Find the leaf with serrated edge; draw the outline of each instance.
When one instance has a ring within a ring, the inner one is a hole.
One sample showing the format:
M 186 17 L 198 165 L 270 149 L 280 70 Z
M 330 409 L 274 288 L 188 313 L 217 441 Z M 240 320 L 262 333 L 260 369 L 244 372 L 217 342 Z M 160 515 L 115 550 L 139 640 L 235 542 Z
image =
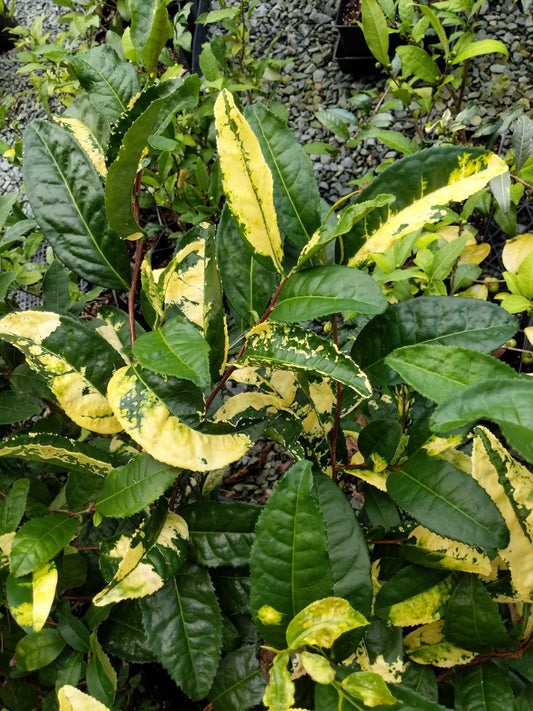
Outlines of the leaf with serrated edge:
M 413 387 L 425 397 L 435 402 L 440 403 L 453 396 L 465 387 L 493 379 L 518 377 L 518 373 L 505 363 L 489 355 L 457 346 L 446 346 L 435 344 L 420 344 L 397 349 L 385 358 L 384 363 L 397 371 L 404 381 Z
M 103 606 L 126 599 L 139 598 L 150 595 L 162 588 L 168 577 L 163 577 L 161 568 L 159 558 L 156 563 L 147 556 L 154 549 L 167 549 L 165 556 L 165 563 L 168 567 L 168 575 L 172 574 L 184 561 L 184 551 L 180 541 L 188 540 L 188 529 L 186 523 L 182 517 L 168 510 L 166 519 L 156 540 L 149 547 L 143 544 L 141 532 L 132 539 L 122 536 L 114 549 L 110 552 L 109 556 L 121 558 L 117 572 L 111 583 L 93 598 L 93 604 L 97 606 Z M 170 557 L 173 561 L 172 566 L 166 558 Z
M 208 471 L 224 467 L 242 457 L 253 444 L 246 434 L 228 434 L 210 435 L 192 429 L 171 414 L 159 398 L 138 379 L 131 368 L 125 367 L 116 371 L 109 383 L 108 398 L 118 420 L 131 437 L 155 458 L 172 466 L 198 471 Z
M 32 632 L 20 639 L 17 644 L 15 650 L 15 656 L 17 664 L 17 669 L 21 671 L 33 671 L 45 667 L 57 658 L 64 648 L 66 644 L 57 630 L 49 628 L 45 628 L 38 632 Z
M 145 629 L 150 630 L 149 642 L 156 657 L 172 678 L 193 701 L 203 699 L 209 692 L 219 665 L 221 641 L 221 616 L 216 596 L 206 569 L 187 563 L 163 588 L 152 595 L 140 601 Z
M 533 600 L 533 594 L 533 523 L 531 493 L 531 475 L 527 469 L 514 460 L 490 431 L 481 427 L 476 429 L 472 455 L 472 475 L 488 493 L 500 511 L 510 532 L 509 544 L 498 552 L 509 568 L 512 584 L 521 600 Z
M 47 347 L 46 339 L 62 326 L 60 316 L 51 312 L 30 311 L 7 314 L 0 320 L 0 337 L 10 341 L 13 345 L 23 352 L 29 365 L 46 379 L 48 385 L 69 417 L 81 427 L 103 434 L 111 434 L 120 431 L 121 427 L 114 415 L 106 398 L 86 376 L 83 366 L 77 368 L 65 359 L 56 348 L 54 352 Z M 103 339 L 102 344 L 109 348 Z
M 287 643 L 290 650 L 296 650 L 300 647 L 307 645 L 330 648 L 338 637 L 348 631 L 368 624 L 366 618 L 351 607 L 347 601 L 341 598 L 330 597 L 315 601 L 299 612 L 291 621 L 287 627 L 286 634 Z
M 64 685 L 58 690 L 57 695 L 59 706 L 59 711 L 110 711 L 109 708 L 91 696 L 70 685 Z
M 261 152 L 259 141 L 238 109 L 230 92 L 224 90 L 219 95 L 215 104 L 215 120 L 218 138 L 217 143 L 220 158 L 224 191 L 231 211 L 238 222 L 241 234 L 258 260 L 268 267 L 283 274 L 282 260 L 283 252 L 274 203 L 272 174 Z
M 404 638 L 405 650 L 412 661 L 424 665 L 430 664 L 439 667 L 449 668 L 468 663 L 476 657 L 475 653 L 460 648 L 445 640 L 443 633 L 444 620 L 440 620 L 419 627 Z
M 197 240 L 190 243 L 177 252 L 175 256 L 162 273 L 160 279 L 165 306 L 172 305 L 177 306 L 185 317 L 190 321 L 203 329 L 204 299 L 205 244 L 203 240 Z
M 220 664 L 209 695 L 209 699 L 216 711 L 243 711 L 252 706 L 260 704 L 265 690 L 265 683 L 254 645 L 247 645 L 225 655 Z
M 353 361 L 328 340 L 298 326 L 264 322 L 249 331 L 244 352 L 237 365 L 263 365 L 283 369 L 309 371 L 337 380 L 364 397 L 369 397 L 371 393 L 370 385 L 365 375 Z
M 178 477 L 180 470 L 165 465 L 146 454 L 141 453 L 125 465 L 112 470 L 108 475 L 96 502 L 96 508 L 102 515 L 119 518 L 133 515 L 155 501 Z
M 25 523 L 17 532 L 13 541 L 10 557 L 10 568 L 13 575 L 20 576 L 37 570 L 51 559 L 63 548 L 67 545 L 74 536 L 78 525 L 77 519 L 58 514 L 50 514 L 43 517 L 31 519 Z

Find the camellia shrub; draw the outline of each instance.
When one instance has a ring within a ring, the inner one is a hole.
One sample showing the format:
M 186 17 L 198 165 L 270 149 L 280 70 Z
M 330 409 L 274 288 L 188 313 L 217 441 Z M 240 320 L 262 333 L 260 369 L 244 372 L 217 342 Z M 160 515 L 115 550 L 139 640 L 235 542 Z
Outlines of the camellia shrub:
M 111 92 L 86 102 L 87 113 L 59 121 L 35 120 L 24 135 L 24 178 L 32 210 L 59 263 L 43 309 L 7 312 L 0 320 L 6 378 L 3 421 L 14 425 L 0 445 L 2 582 L 5 599 L 2 668 L 7 680 L 0 693 L 6 707 L 23 698 L 27 708 L 92 709 L 140 708 L 138 668 L 146 700 L 151 698 L 152 673 L 142 674 L 142 664 L 159 665 L 198 709 L 210 703 L 216 711 L 385 708 L 423 711 L 529 707 L 532 698 L 531 665 L 533 570 L 531 476 L 533 383 L 490 355 L 516 334 L 516 318 L 495 303 L 443 293 L 389 303 L 369 271 L 376 254 L 385 254 L 417 233 L 449 223 L 449 203 L 462 202 L 508 170 L 503 160 L 480 148 L 444 146 L 416 153 L 393 164 L 343 207 L 324 208 L 309 160 L 286 125 L 263 104 L 248 105 L 242 114 L 229 90 L 217 94 L 215 120 L 225 206 L 219 223 L 196 226 L 182 238 L 168 264 L 154 268 L 143 226 L 139 178 L 146 144 L 162 133 L 174 115 L 198 101 L 197 77 L 167 78 L 135 93 L 117 58 L 100 69 Z M 280 443 L 293 461 L 264 506 L 222 498 L 217 489 L 227 469 L 263 438 Z M 61 264 L 93 285 L 128 296 L 126 307 L 107 302 L 96 312 L 75 316 Z M 113 122 L 106 112 L 119 95 L 121 108 Z M 107 141 L 97 129 L 108 121 L 113 128 Z M 236 393 L 225 386 L 231 381 L 247 385 Z

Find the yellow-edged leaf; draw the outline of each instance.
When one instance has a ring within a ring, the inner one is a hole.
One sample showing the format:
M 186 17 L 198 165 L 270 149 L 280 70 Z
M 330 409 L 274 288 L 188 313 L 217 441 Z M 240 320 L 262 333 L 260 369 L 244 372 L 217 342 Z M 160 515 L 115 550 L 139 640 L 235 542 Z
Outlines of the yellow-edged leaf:
M 476 429 L 472 454 L 472 475 L 487 492 L 501 513 L 510 532 L 510 539 L 507 548 L 499 550 L 499 555 L 509 568 L 513 587 L 522 601 L 533 601 L 533 500 L 531 496 L 533 486 L 533 477 L 525 467 L 514 460 L 492 433 L 485 428 L 480 427 Z M 502 475 L 506 481 L 505 489 L 501 479 Z
M 438 535 L 421 526 L 417 526 L 411 532 L 407 542 L 404 547 L 410 559 L 409 550 L 414 552 L 421 551 L 425 554 L 424 560 L 425 564 L 435 567 L 474 573 L 485 576 L 490 575 L 492 566 L 489 558 L 484 552 L 466 544 L 447 538 Z
M 440 619 L 442 610 L 446 602 L 450 599 L 454 585 L 452 580 L 452 576 L 449 576 L 436 585 L 408 599 L 391 606 L 388 615 L 388 621 L 395 626 L 403 627 L 429 623 Z
M 229 207 L 239 227 L 242 236 L 252 250 L 257 259 L 267 267 L 283 274 L 282 260 L 283 256 L 282 243 L 274 206 L 272 174 L 262 154 L 259 142 L 243 115 L 238 109 L 230 92 L 223 90 L 219 95 L 215 104 L 215 120 L 218 137 L 217 142 L 221 165 L 223 186 Z
M 533 250 L 533 233 L 525 233 L 506 241 L 502 251 L 502 261 L 506 270 L 514 274 L 517 273 L 522 262 Z
M 56 122 L 70 130 L 78 143 L 88 156 L 97 171 L 101 177 L 105 178 L 107 171 L 104 154 L 101 147 L 94 136 L 86 125 L 77 118 L 64 116 L 54 117 Z
M 468 154 L 458 157 L 459 167 L 450 174 L 447 184 L 422 195 L 418 200 L 397 212 L 391 213 L 389 217 L 367 240 L 348 262 L 349 266 L 356 266 L 369 259 L 375 253 L 384 253 L 398 239 L 418 229 L 427 223 L 436 222 L 442 218 L 442 207 L 451 202 L 460 202 L 482 189 L 495 177 L 507 172 L 508 168 L 505 162 L 493 153 L 478 156 L 472 160 Z
M 109 401 L 119 422 L 132 438 L 156 459 L 173 466 L 195 471 L 209 471 L 221 468 L 239 459 L 254 444 L 246 434 L 206 434 L 191 428 L 170 413 L 164 403 L 137 378 L 131 367 L 124 367 L 115 372 L 109 383 L 108 394 Z

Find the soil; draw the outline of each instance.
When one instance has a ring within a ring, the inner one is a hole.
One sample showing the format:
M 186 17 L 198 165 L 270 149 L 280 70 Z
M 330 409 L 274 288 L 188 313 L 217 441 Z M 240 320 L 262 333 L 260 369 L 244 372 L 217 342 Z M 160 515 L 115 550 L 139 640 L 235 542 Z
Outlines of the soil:
M 341 18 L 342 24 L 347 25 L 355 24 L 355 22 L 361 20 L 361 5 L 360 0 L 346 0 L 343 10 Z

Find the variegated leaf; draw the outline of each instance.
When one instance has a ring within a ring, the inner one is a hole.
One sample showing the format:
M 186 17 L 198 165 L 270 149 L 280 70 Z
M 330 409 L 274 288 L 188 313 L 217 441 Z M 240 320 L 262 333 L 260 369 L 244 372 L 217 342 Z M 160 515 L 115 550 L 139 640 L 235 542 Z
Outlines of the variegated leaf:
M 258 139 L 235 104 L 233 97 L 227 90 L 223 90 L 219 95 L 215 104 L 215 120 L 218 137 L 217 144 L 220 157 L 223 185 L 228 204 L 239 226 L 241 235 L 259 262 L 268 268 L 283 274 L 282 260 L 283 256 L 282 244 L 274 204 L 272 174 L 262 154 Z
M 405 649 L 411 660 L 419 664 L 425 665 L 429 664 L 439 667 L 449 668 L 468 663 L 477 655 L 473 652 L 459 648 L 446 640 L 443 634 L 444 620 L 439 620 L 419 627 L 404 638 Z
M 7 340 L 24 353 L 29 365 L 46 379 L 48 385 L 67 415 L 79 426 L 101 434 L 110 434 L 120 431 L 121 427 L 115 417 L 105 396 L 107 380 L 117 363 L 117 353 L 97 334 L 80 320 L 50 312 L 30 311 L 5 315 L 0 321 L 0 338 Z
M 208 471 L 226 466 L 240 458 L 253 445 L 251 440 L 246 434 L 207 434 L 191 428 L 170 412 L 163 402 L 136 373 L 132 367 L 124 367 L 117 371 L 109 382 L 108 397 L 116 417 L 128 434 L 150 454 L 155 458 L 170 465 L 196 471 Z
M 422 526 L 418 526 L 410 532 L 409 540 L 402 546 L 402 552 L 410 561 L 433 567 L 476 573 L 487 577 L 491 571 L 491 562 L 489 557 L 480 549 L 449 538 L 443 537 L 430 531 Z

